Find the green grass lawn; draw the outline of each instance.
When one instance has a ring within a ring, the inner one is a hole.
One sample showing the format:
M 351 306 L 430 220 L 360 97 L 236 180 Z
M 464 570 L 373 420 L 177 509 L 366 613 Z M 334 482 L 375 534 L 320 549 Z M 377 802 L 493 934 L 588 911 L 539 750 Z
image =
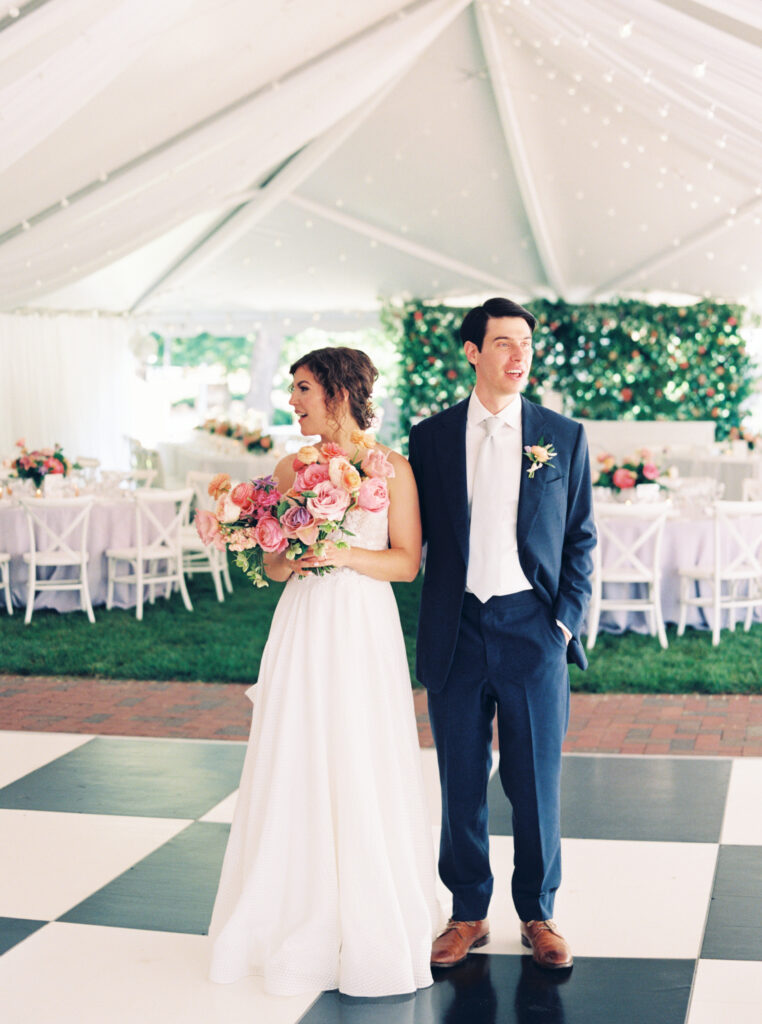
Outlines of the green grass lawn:
M 0 673 L 27 675 L 84 675 L 111 678 L 255 682 L 273 608 L 282 589 L 280 584 L 261 591 L 250 586 L 235 567 L 231 567 L 235 591 L 222 605 L 216 601 L 208 576 L 193 579 L 189 587 L 195 611 L 187 613 L 178 595 L 146 607 L 142 624 L 136 621 L 134 612 L 96 608 L 96 625 L 91 627 L 83 613 L 36 612 L 30 625 L 25 627 L 22 614 L 0 615 Z M 738 626 L 734 634 L 724 630 L 720 647 L 712 648 L 710 633 L 688 630 L 683 638 L 677 638 L 673 627 L 668 629 L 669 651 L 662 651 L 655 638 L 629 633 L 622 636 L 601 635 L 591 655 L 587 673 L 571 667 L 572 689 L 590 692 L 670 692 L 741 693 L 762 692 L 762 625 L 756 624 L 747 635 Z M 414 662 L 416 619 L 421 580 L 395 586 L 411 669 Z

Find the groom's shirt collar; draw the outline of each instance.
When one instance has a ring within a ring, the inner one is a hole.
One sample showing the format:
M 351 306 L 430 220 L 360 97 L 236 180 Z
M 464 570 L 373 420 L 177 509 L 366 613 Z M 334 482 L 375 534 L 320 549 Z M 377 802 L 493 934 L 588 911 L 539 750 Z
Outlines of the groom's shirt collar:
M 521 427 L 521 396 L 517 395 L 514 399 L 497 414 L 498 418 L 502 420 L 504 424 L 520 431 Z M 470 396 L 467 414 L 467 426 L 472 427 L 477 425 L 494 414 L 489 412 L 477 396 L 474 389 Z

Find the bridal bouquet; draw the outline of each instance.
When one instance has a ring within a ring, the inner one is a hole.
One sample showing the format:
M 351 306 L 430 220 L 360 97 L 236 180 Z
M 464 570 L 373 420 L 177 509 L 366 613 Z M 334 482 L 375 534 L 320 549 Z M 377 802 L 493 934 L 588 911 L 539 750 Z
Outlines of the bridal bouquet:
M 284 553 L 287 559 L 294 560 L 309 554 L 322 557 L 326 540 L 331 540 L 339 547 L 348 547 L 345 537 L 353 535 L 346 527 L 347 516 L 355 507 L 374 513 L 384 511 L 389 505 L 387 478 L 394 476 L 394 469 L 387 456 L 367 434 L 357 430 L 351 437 L 356 449 L 351 457 L 339 445 L 329 442 L 316 446 L 304 446 L 296 454 L 293 465 L 296 475 L 293 485 L 287 492 L 281 494 L 273 477 L 268 476 L 234 485 L 228 474 L 217 474 L 209 484 L 209 494 L 216 502 L 215 512 L 197 510 L 195 522 L 202 541 L 224 551 L 228 549 L 236 553 L 236 563 L 257 587 L 269 586 L 264 570 L 264 553 Z M 308 567 L 320 576 L 331 567 Z
M 21 479 L 32 479 L 36 488 L 41 488 L 45 476 L 52 474 L 58 474 L 66 476 L 71 468 L 80 468 L 75 464 L 70 463 L 64 456 L 61 446 L 56 443 L 53 447 L 29 451 L 24 440 L 20 439 L 15 444 L 20 450 L 20 454 L 11 462 L 10 467 L 13 475 Z

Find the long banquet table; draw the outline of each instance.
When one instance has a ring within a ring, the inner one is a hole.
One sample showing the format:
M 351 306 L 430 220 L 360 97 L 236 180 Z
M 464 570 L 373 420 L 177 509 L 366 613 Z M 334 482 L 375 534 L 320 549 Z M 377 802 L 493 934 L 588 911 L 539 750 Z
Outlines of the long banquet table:
M 110 548 L 131 546 L 136 543 L 135 505 L 128 495 L 97 497 L 90 514 L 88 537 L 88 579 L 93 606 L 105 604 L 107 589 L 107 562 L 105 551 Z M 15 500 L 2 499 L 0 503 L 0 550 L 10 553 L 10 583 L 13 605 L 21 607 L 26 606 L 28 569 L 22 555 L 29 550 L 29 532 L 24 510 Z M 36 594 L 34 610 L 53 609 L 63 612 L 80 610 L 80 594 L 74 591 L 44 591 Z M 121 584 L 115 586 L 113 605 L 119 608 L 133 608 L 136 601 L 136 588 Z M 68 514 L 66 508 L 45 511 L 52 527 L 61 530 Z M 79 571 L 64 567 L 53 569 L 53 574 L 63 578 L 74 576 Z

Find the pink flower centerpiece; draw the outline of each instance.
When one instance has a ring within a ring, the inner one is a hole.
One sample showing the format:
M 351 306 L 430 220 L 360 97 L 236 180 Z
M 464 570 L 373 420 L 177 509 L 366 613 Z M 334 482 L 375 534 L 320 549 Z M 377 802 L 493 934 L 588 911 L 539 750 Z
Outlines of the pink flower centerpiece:
M 659 471 L 652 452 L 648 449 L 644 448 L 619 463 L 612 455 L 605 453 L 597 456 L 597 467 L 593 472 L 593 485 L 610 488 L 621 493 L 643 483 L 658 483 Z
M 233 485 L 228 474 L 217 474 L 209 484 L 209 493 L 216 503 L 215 512 L 199 510 L 194 520 L 203 543 L 223 550 L 228 549 L 236 553 L 236 563 L 258 588 L 269 586 L 264 569 L 264 553 L 284 553 L 290 561 L 310 553 L 320 557 L 328 538 L 339 547 L 347 547 L 351 533 L 346 526 L 347 514 L 357 507 L 376 514 L 389 506 L 387 478 L 394 476 L 394 469 L 386 454 L 365 434 L 358 432 L 351 438 L 356 447 L 352 456 L 332 441 L 318 446 L 304 446 L 295 456 L 293 465 L 296 475 L 292 486 L 284 495 L 279 491 L 274 476 L 269 476 Z M 309 570 L 319 575 L 330 571 L 330 567 L 315 567 Z
M 26 446 L 24 438 L 17 440 L 16 445 L 20 450 L 19 456 L 9 464 L 13 475 L 20 479 L 32 479 L 36 488 L 41 488 L 46 475 L 61 475 L 66 476 L 71 468 L 79 468 L 76 463 L 72 464 L 65 458 L 60 444 L 56 443 L 53 447 L 29 451 Z

